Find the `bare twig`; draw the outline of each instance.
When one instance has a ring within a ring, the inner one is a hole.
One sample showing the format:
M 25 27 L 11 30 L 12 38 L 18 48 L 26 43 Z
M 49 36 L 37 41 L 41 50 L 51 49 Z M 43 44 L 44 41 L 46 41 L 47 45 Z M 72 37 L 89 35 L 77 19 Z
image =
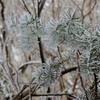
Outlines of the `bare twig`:
M 28 95 L 29 91 L 24 91 L 28 86 L 29 85 L 24 85 L 23 87 L 17 95 L 13 97 L 13 100 L 18 100 L 20 98 L 21 100 L 22 94 L 25 94 Z M 33 79 L 28 83 L 31 84 L 32 83 L 34 79 Z M 33 88 L 32 86 L 31 90 Z M 27 92 L 28 92 L 28 93 L 27 94 Z M 23 95 L 23 96 L 24 96 L 25 95 Z
M 34 0 L 32 0 L 33 6 L 35 16 L 36 18 L 36 11 L 35 4 Z
M 86 0 L 83 0 L 81 12 L 82 18 L 82 23 L 84 23 L 84 5 Z
M 39 44 L 40 54 L 42 62 L 42 63 L 46 63 L 44 56 L 43 47 L 42 42 L 40 37 L 38 37 Z M 51 91 L 50 87 L 48 87 L 47 93 L 50 93 Z M 52 99 L 48 97 L 47 100 L 51 100 Z
M 57 46 L 58 51 L 61 61 L 63 59 L 61 53 L 60 46 Z M 65 68 L 64 63 L 62 63 L 64 70 Z
M 86 100 L 90 100 L 88 98 L 87 92 L 84 86 L 82 77 L 80 73 L 80 69 L 79 58 L 79 54 L 77 50 L 76 53 L 76 58 L 77 62 L 78 74 L 80 78 L 82 88 L 83 88 L 86 98 Z
M 78 74 L 75 79 L 75 80 L 72 91 L 74 92 L 72 93 L 74 93 L 77 83 L 77 82 L 79 78 Z
M 29 84 L 29 100 L 32 100 L 31 89 L 31 84 Z
M 44 53 L 43 52 L 43 48 L 42 44 L 41 37 L 38 37 L 38 41 L 40 53 L 40 55 L 42 63 L 45 63 Z
M 22 68 L 26 67 L 26 65 L 37 64 L 41 64 L 41 61 L 28 61 L 30 62 L 26 62 L 19 66 L 19 70 L 24 69 Z
M 76 7 L 81 11 L 81 9 L 78 5 L 74 0 L 71 0 Z
M 97 100 L 98 96 L 97 94 L 98 90 L 97 84 L 99 83 L 97 82 L 98 80 L 97 76 L 94 72 L 94 79 L 95 91 L 95 100 Z
M 76 97 L 70 94 L 64 93 L 59 93 L 55 94 L 32 94 L 32 96 L 58 96 L 67 95 L 69 97 L 76 99 Z
M 52 16 L 54 20 L 55 18 L 55 0 L 52 0 Z
M 38 17 L 40 18 L 41 13 L 46 1 L 47 0 L 40 0 L 40 3 L 38 0 Z
M 24 5 L 24 6 L 28 12 L 30 15 L 31 13 L 26 4 L 24 0 L 22 0 L 22 1 Z
M 93 23 L 93 17 L 92 19 L 93 15 L 92 17 L 92 10 L 89 15 L 90 21 L 92 25 Z M 89 10 L 91 10 L 92 4 L 92 0 L 90 0 L 89 6 Z
M 95 2 L 93 6 L 89 11 L 90 12 L 87 12 L 84 16 L 84 18 L 90 14 L 93 9 L 94 9 L 96 4 L 97 4 L 97 0 L 95 0 Z
M 71 68 L 66 69 L 60 73 L 62 74 L 60 75 L 63 75 L 73 71 L 76 71 L 77 67 L 73 67 Z
M 1 10 L 1 15 L 4 22 L 5 19 L 4 15 L 4 11 L 5 7 L 4 4 L 2 0 L 0 0 L 0 3 L 2 7 Z

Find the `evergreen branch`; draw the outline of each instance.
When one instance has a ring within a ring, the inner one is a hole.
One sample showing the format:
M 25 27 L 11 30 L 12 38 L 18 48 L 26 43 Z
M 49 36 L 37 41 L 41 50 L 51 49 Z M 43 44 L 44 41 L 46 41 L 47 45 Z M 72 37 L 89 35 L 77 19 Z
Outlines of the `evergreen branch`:
M 39 45 L 40 54 L 42 62 L 43 63 L 45 63 L 46 62 L 44 57 L 43 48 L 42 42 L 40 37 L 38 37 Z M 50 93 L 51 91 L 50 87 L 48 87 L 47 93 Z M 47 99 L 50 100 L 52 99 L 48 97 Z M 44 68 L 44 67 L 43 66 L 43 68 Z

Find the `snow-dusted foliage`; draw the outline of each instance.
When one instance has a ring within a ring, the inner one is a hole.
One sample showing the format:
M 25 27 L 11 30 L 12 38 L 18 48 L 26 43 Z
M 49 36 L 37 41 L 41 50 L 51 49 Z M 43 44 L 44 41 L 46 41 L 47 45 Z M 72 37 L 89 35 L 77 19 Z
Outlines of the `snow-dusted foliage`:
M 59 44 L 64 43 L 69 46 L 76 46 L 74 45 L 78 42 L 76 42 L 76 38 L 78 39 L 82 34 L 83 29 L 82 31 L 81 26 L 82 28 L 81 20 L 76 14 L 76 12 L 74 12 L 69 9 L 66 13 L 64 13 L 63 17 L 62 15 L 59 21 L 53 21 L 49 22 L 47 26 L 48 26 L 48 30 L 47 33 L 50 32 L 48 33 L 52 35 L 52 40 L 53 42 L 57 42 Z
M 16 24 L 17 31 L 19 35 L 18 36 L 18 42 L 20 47 L 24 50 L 30 51 L 34 49 L 33 48 L 37 40 L 37 37 L 42 35 L 43 33 L 44 35 L 44 27 L 43 22 L 42 24 L 39 18 L 36 18 L 31 15 L 27 13 L 24 14 L 24 15 L 19 18 Z
M 82 68 L 81 70 L 86 73 L 96 73 L 96 74 L 100 73 L 100 66 L 99 68 L 100 62 L 99 56 L 100 54 L 100 31 L 98 27 L 94 27 L 94 29 L 93 29 L 87 24 L 82 24 L 81 20 L 77 15 L 75 11 L 74 12 L 70 10 L 69 10 L 63 15 L 65 16 L 62 16 L 59 22 L 57 21 L 55 21 L 49 22 L 48 27 L 48 29 L 51 35 L 52 35 L 52 39 L 54 43 L 55 42 L 59 44 L 62 43 L 66 44 L 67 47 L 68 45 L 68 47 L 73 49 L 74 50 L 81 50 L 79 51 L 83 54 L 80 55 L 82 61 L 80 67 Z
M 43 64 L 43 66 L 38 68 L 33 72 L 33 76 L 35 79 L 35 81 L 33 82 L 35 82 L 39 85 L 43 85 L 44 87 L 48 87 L 52 85 L 58 81 L 59 77 L 61 74 L 62 68 L 61 61 L 57 61 L 59 60 L 52 62 L 50 59 L 49 62 L 48 60 L 46 64 Z
M 51 39 L 47 40 L 50 42 L 52 42 L 54 45 L 56 42 L 57 46 L 59 44 L 64 44 L 73 51 L 73 55 L 68 53 L 65 55 L 68 59 L 67 58 L 67 62 L 69 62 L 69 65 L 74 66 L 78 66 L 76 60 L 77 60 L 76 53 L 77 51 L 80 52 L 79 58 L 80 62 L 79 64 L 80 72 L 79 72 L 82 76 L 83 78 L 85 75 L 85 78 L 91 79 L 90 75 L 91 76 L 93 77 L 94 74 L 96 74 L 98 78 L 99 81 L 100 79 L 100 31 L 98 27 L 91 28 L 88 24 L 82 24 L 81 18 L 76 14 L 76 11 L 68 10 L 60 19 L 59 21 L 55 20 L 49 22 L 46 26 L 46 27 L 41 23 L 40 19 L 36 18 L 33 18 L 31 15 L 27 14 L 26 14 L 19 19 L 17 26 L 18 31 L 19 35 L 18 38 L 20 47 L 26 50 L 33 50 L 34 45 L 36 42 L 38 37 L 42 34 L 46 33 L 50 35 Z M 52 61 L 48 61 L 50 62 L 48 63 L 43 64 L 43 66 L 37 68 L 33 73 L 33 78 L 35 78 L 35 81 L 33 81 L 39 85 L 42 85 L 48 87 L 57 82 L 61 74 L 62 68 L 63 70 L 62 63 L 58 60 L 53 62 Z M 91 93 L 93 92 L 87 92 L 89 100 L 93 100 L 95 99 L 90 97 L 92 96 Z M 78 100 L 86 100 L 85 96 L 83 95 L 78 97 Z M 51 41 L 48 40 L 53 40 Z M 45 32 L 44 30 L 45 28 Z M 71 62 L 72 60 L 72 64 Z M 91 82 L 93 82 L 92 80 Z M 88 91 L 87 89 L 86 91 Z

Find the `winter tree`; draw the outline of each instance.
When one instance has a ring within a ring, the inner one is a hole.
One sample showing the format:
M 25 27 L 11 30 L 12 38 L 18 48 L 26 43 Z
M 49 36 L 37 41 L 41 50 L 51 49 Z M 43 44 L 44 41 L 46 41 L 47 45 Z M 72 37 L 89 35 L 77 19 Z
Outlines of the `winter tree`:
M 63 0 L 65 1 L 57 0 L 10 0 L 8 1 L 4 0 L 0 0 L 1 8 L 1 12 L 0 19 L 1 17 L 0 28 L 0 99 L 3 100 L 99 100 L 100 98 L 100 37 L 99 16 L 98 12 L 100 2 L 97 0 L 77 0 L 77 2 L 74 0 Z

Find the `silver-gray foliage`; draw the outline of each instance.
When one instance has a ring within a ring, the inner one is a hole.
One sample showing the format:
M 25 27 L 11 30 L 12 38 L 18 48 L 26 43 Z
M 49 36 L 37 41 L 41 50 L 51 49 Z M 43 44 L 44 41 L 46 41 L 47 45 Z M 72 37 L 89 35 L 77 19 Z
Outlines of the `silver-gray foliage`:
M 35 79 L 35 81 L 33 82 L 35 82 L 39 85 L 43 85 L 44 87 L 48 87 L 52 85 L 57 82 L 61 73 L 62 69 L 62 65 L 61 64 L 60 65 L 61 61 L 57 61 L 59 60 L 53 62 L 50 60 L 45 64 L 43 64 L 43 66 L 38 68 L 33 72 L 33 76 Z
M 76 13 L 75 11 L 68 10 L 61 18 L 59 21 L 55 20 L 52 21 L 47 24 L 46 28 L 41 24 L 39 19 L 34 19 L 32 16 L 28 15 L 28 18 L 26 15 L 24 16 L 19 20 L 20 22 L 17 26 L 19 30 L 19 40 L 20 46 L 24 47 L 23 48 L 28 50 L 33 49 L 34 44 L 36 41 L 36 37 L 44 33 L 48 33 L 50 36 L 51 34 L 52 39 L 53 43 L 62 44 L 60 43 L 64 44 L 75 51 L 79 50 L 81 53 L 80 57 L 81 61 L 80 65 L 81 71 L 82 73 L 87 74 L 91 74 L 95 73 L 98 77 L 100 81 L 100 71 L 100 31 L 98 27 L 91 28 L 88 24 L 82 24 L 82 22 L 80 18 Z M 61 64 L 59 64 L 59 62 L 60 61 L 52 63 L 52 62 L 44 64 L 43 66 L 45 67 L 44 69 L 40 67 L 33 72 L 33 77 L 35 77 L 35 82 L 40 85 L 49 86 L 57 81 L 61 73 L 62 67 L 61 69 Z M 71 59 L 76 59 L 74 58 L 70 57 L 72 58 Z M 46 29 L 45 32 L 44 31 L 44 29 Z M 72 60 L 74 61 L 76 60 Z
M 88 73 L 94 73 L 98 74 L 100 71 L 100 66 L 99 68 L 100 64 L 100 31 L 98 27 L 94 27 L 94 29 L 89 26 L 89 24 L 82 24 L 82 22 L 80 18 L 80 17 L 77 16 L 76 12 L 74 12 L 70 10 L 68 10 L 61 18 L 59 21 L 55 21 L 49 22 L 48 27 L 48 29 L 50 33 L 52 37 L 53 43 L 55 42 L 59 44 L 66 44 L 66 46 L 75 50 L 81 50 L 79 51 L 83 54 L 80 57 L 82 58 L 82 62 L 80 66 L 85 73 L 87 73 L 88 70 Z
M 37 37 L 40 36 L 42 35 L 40 34 L 44 34 L 44 26 L 42 22 L 41 22 L 39 18 L 36 18 L 31 15 L 27 13 L 26 13 L 22 16 L 21 16 L 16 24 L 16 27 L 19 34 L 18 37 L 18 41 L 19 45 L 23 50 L 27 50 L 28 51 L 33 50 L 33 48 L 35 44 L 36 40 L 37 42 Z

